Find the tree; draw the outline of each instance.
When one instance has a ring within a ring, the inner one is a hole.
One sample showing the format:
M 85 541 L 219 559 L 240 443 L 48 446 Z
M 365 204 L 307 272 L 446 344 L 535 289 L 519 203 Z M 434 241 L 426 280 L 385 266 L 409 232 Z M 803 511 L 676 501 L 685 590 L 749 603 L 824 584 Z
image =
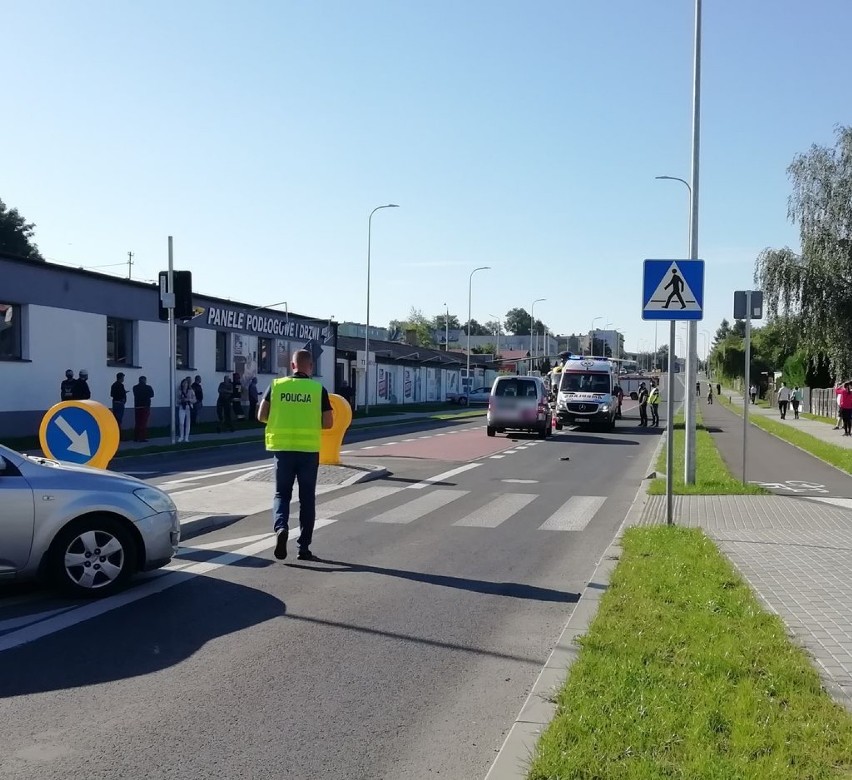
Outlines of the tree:
M 436 330 L 445 330 L 447 318 L 449 321 L 449 329 L 459 329 L 461 326 L 457 316 L 451 314 L 448 319 L 446 314 L 438 314 L 433 319 L 432 327 Z
M 746 329 L 744 320 L 736 320 L 730 332 L 741 338 L 745 338 L 745 331 Z
M 14 208 L 8 211 L 4 202 L 0 199 L 0 253 L 13 255 L 36 261 L 43 261 L 44 259 L 39 252 L 38 248 L 33 239 L 35 224 L 27 223 L 23 216 Z
M 490 331 L 482 325 L 478 323 L 475 319 L 470 319 L 470 336 L 484 336 L 491 335 Z M 464 323 L 463 329 L 466 336 L 468 324 Z
M 490 354 L 492 355 L 496 353 L 496 347 L 493 343 L 489 343 L 481 346 L 475 346 L 471 348 L 471 354 Z
M 434 346 L 432 322 L 423 315 L 422 311 L 412 307 L 406 320 L 392 320 L 389 324 L 389 337 L 393 340 L 406 340 L 410 332 L 414 331 L 414 341 L 416 346 L 430 347 Z
M 725 340 L 730 331 L 730 324 L 727 319 L 723 319 L 719 327 L 716 332 L 714 339 L 714 344 L 720 343 Z
M 485 328 L 489 335 L 494 334 L 494 335 L 502 333 L 502 326 L 500 322 L 494 320 L 490 320 L 485 322 L 483 326 Z
M 505 316 L 503 322 L 506 332 L 516 335 L 530 335 L 530 330 L 531 320 L 530 315 L 524 308 L 513 308 L 508 311 Z
M 832 374 L 845 376 L 852 373 L 852 292 L 852 195 L 852 127 L 837 127 L 835 148 L 813 145 L 809 151 L 796 157 L 787 169 L 794 188 L 788 202 L 788 218 L 799 225 L 801 255 L 786 247 L 779 249 L 766 248 L 757 258 L 754 278 L 764 292 L 768 314 L 801 315 L 801 345 L 810 362 L 818 361 L 823 355 Z

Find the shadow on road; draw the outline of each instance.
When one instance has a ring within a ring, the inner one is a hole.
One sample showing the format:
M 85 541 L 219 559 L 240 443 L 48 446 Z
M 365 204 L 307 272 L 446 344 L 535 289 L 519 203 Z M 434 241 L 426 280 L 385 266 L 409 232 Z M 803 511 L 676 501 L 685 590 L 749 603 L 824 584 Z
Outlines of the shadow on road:
M 151 674 L 176 665 L 188 659 L 210 641 L 286 615 L 286 604 L 267 593 L 210 577 L 176 574 L 168 576 L 186 577 L 186 583 L 81 622 L 38 640 L 0 653 L 0 698 L 77 688 Z M 79 607 L 85 609 L 88 601 Z
M 388 568 L 331 560 L 323 560 L 319 562 L 326 565 L 321 568 L 295 563 L 287 565 L 291 568 L 296 568 L 323 573 L 371 573 L 446 587 L 455 588 L 483 594 L 505 596 L 513 598 L 562 603 L 576 603 L 579 598 L 579 593 L 571 593 L 514 582 L 495 582 L 428 573 Z

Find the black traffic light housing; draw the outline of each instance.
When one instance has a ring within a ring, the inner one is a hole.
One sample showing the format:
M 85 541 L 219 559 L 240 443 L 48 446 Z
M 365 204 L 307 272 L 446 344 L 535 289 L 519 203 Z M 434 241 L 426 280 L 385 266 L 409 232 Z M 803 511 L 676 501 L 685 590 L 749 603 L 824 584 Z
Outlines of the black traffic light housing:
M 195 316 L 192 299 L 192 275 L 190 271 L 173 271 L 173 279 L 175 299 L 174 315 L 176 320 L 189 320 Z M 161 293 L 167 290 L 168 280 L 168 272 L 159 272 L 159 288 Z M 168 321 L 168 309 L 163 307 L 161 298 L 159 309 L 159 320 Z

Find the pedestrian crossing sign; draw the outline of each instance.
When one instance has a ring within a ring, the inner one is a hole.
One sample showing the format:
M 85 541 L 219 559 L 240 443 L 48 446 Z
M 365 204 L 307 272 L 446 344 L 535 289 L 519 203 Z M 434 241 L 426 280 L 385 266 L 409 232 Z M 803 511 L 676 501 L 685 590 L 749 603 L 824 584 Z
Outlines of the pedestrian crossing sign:
M 642 318 L 646 320 L 703 320 L 704 264 L 704 260 L 660 260 L 646 259 L 644 263 L 643 284 L 643 299 Z

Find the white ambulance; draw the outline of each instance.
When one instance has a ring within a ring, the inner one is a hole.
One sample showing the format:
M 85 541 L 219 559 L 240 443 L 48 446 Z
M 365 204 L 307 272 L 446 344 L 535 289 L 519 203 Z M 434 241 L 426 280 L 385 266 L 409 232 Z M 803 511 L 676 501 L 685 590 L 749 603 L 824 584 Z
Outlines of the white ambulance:
M 613 393 L 618 381 L 616 364 L 606 357 L 595 357 L 571 356 L 565 360 L 562 368 L 556 404 L 556 429 L 560 430 L 566 425 L 597 426 L 610 430 L 614 428 L 618 406 L 618 399 Z

